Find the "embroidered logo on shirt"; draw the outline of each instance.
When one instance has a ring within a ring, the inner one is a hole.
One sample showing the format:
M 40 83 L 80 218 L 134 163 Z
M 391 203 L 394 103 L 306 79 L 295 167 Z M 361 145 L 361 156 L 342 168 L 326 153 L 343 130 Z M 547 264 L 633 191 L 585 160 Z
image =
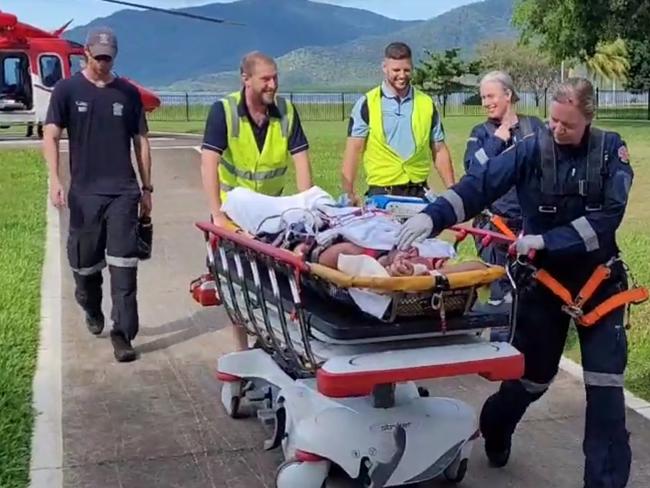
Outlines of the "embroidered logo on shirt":
M 77 107 L 78 112 L 82 113 L 88 111 L 88 102 L 82 101 L 75 101 L 75 103 Z
M 116 116 L 120 116 L 120 118 L 123 114 L 123 105 L 120 103 L 116 102 L 114 103 L 113 104 L 113 115 Z

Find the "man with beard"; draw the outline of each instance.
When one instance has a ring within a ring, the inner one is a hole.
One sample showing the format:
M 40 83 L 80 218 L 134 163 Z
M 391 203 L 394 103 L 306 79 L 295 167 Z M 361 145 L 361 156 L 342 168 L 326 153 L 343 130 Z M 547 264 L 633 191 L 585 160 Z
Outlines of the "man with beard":
M 201 157 L 202 181 L 213 221 L 216 225 L 227 226 L 228 220 L 221 208 L 228 191 L 236 187 L 244 187 L 264 195 L 279 196 L 284 190 L 289 159 L 293 158 L 298 192 L 308 190 L 312 185 L 307 139 L 303 131 L 297 111 L 291 102 L 277 95 L 278 85 L 277 65 L 272 58 L 255 50 L 242 58 L 240 70 L 243 87 L 241 91 L 232 93 L 213 105 L 206 122 Z M 239 351 L 248 348 L 246 331 L 242 326 L 234 326 L 234 335 Z
M 362 156 L 368 185 L 367 195 L 385 194 L 424 197 L 433 161 L 445 186 L 449 187 L 454 184 L 454 176 L 450 153 L 444 141 L 444 133 L 439 113 L 431 97 L 412 86 L 410 82 L 413 67 L 411 49 L 403 42 L 393 42 L 386 47 L 383 64 L 384 82 L 368 92 L 356 102 L 352 110 L 348 130 L 348 137 L 342 165 L 342 189 L 356 206 L 362 201 L 354 189 L 360 156 Z
M 102 310 L 102 269 L 108 264 L 111 282 L 113 328 L 110 335 L 115 357 L 120 362 L 132 361 L 137 357 L 131 343 L 138 332 L 139 322 L 136 294 L 139 248 L 138 218 L 149 216 L 152 207 L 151 158 L 144 108 L 137 88 L 127 81 L 113 75 L 112 68 L 118 49 L 116 35 L 108 27 L 90 30 L 85 44 L 86 66 L 82 71 L 57 83 L 53 91 L 47 115 L 43 144 L 43 152 L 49 168 L 51 202 L 59 209 L 68 204 L 70 211 L 70 220 L 67 252 L 76 285 L 75 298 L 86 314 L 86 324 L 91 334 L 100 335 L 104 328 L 104 316 Z M 59 177 L 59 142 L 63 128 L 68 132 L 70 157 L 70 187 L 67 196 Z M 137 160 L 141 189 L 131 161 L 131 140 Z

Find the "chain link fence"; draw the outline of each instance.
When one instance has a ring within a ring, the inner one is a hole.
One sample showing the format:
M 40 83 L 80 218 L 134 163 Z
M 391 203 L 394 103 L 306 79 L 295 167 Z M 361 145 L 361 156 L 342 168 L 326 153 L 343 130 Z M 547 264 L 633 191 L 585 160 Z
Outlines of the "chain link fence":
M 364 93 L 306 93 L 290 92 L 280 94 L 292 102 L 297 109 L 302 121 L 342 121 L 348 118 L 354 104 Z M 227 93 L 186 92 L 188 93 L 159 93 L 161 100 L 161 106 L 148 116 L 150 121 L 202 121 L 207 118 L 212 104 L 224 97 Z M 650 120 L 650 98 L 648 93 L 635 93 L 620 91 L 597 90 L 598 118 L 607 119 L 623 119 Z M 440 96 L 436 96 L 437 106 L 444 116 L 482 116 L 485 112 L 481 105 L 480 95 L 476 91 L 454 92 L 444 99 Z M 520 113 L 547 118 L 551 95 L 546 91 L 536 93 L 530 92 L 519 93 L 520 99 L 516 107 Z

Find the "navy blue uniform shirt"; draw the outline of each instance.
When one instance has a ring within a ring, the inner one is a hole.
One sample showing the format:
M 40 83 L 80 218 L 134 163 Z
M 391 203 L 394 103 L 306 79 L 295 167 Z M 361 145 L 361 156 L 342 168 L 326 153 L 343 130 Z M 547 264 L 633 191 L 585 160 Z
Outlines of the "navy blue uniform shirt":
M 142 100 L 136 87 L 126 80 L 118 77 L 104 87 L 98 87 L 87 79 L 82 73 L 78 72 L 70 78 L 61 80 L 56 84 L 52 94 L 45 123 L 54 124 L 61 128 L 66 129 L 69 137 L 71 190 L 80 194 L 94 194 L 115 195 L 140 192 L 138 182 L 131 159 L 131 141 L 135 135 L 147 133 L 147 126 Z
M 221 99 L 213 104 L 207 119 L 203 139 L 202 148 L 222 154 L 226 150 L 228 143 L 227 127 L 226 123 L 225 112 Z M 269 120 L 268 117 L 260 127 L 252 119 L 245 101 L 243 90 L 237 109 L 239 117 L 247 117 L 251 125 L 259 151 L 262 151 L 268 130 Z M 290 154 L 296 154 L 309 148 L 308 143 L 301 124 L 298 112 L 294 106 L 294 116 L 293 125 L 289 136 L 288 147 Z M 272 104 L 269 108 L 269 117 L 280 118 L 281 115 L 276 105 Z
M 487 159 L 498 155 L 514 144 L 522 140 L 525 135 L 522 123 L 524 119 L 528 122 L 531 131 L 535 132 L 545 124 L 538 117 L 518 115 L 518 122 L 510 129 L 511 137 L 507 142 L 494 135 L 499 126 L 499 122 L 489 119 L 473 128 L 467 142 L 464 158 L 465 172 L 469 171 L 471 164 L 483 164 Z M 489 209 L 494 213 L 507 218 L 517 220 L 521 218 L 521 211 L 515 188 L 513 187 L 504 195 L 490 205 Z
M 470 219 L 492 202 L 504 194 L 514 185 L 521 203 L 524 233 L 542 235 L 545 246 L 544 255 L 549 259 L 574 263 L 568 274 L 581 268 L 575 258 L 592 256 L 598 261 L 610 257 L 618 252 L 615 240 L 615 233 L 623 218 L 633 177 L 625 143 L 617 133 L 609 132 L 605 134 L 605 150 L 608 157 L 603 186 L 603 202 L 601 210 L 587 211 L 585 207 L 585 197 L 576 194 L 564 196 L 559 200 L 557 213 L 549 214 L 539 211 L 542 203 L 539 136 L 539 132 L 510 147 L 498 156 L 490 158 L 484 162 L 473 161 L 471 169 L 460 181 L 424 210 L 433 220 L 435 235 L 450 226 Z M 587 138 L 587 133 L 580 147 L 557 146 L 557 181 L 561 184 L 568 186 L 586 178 Z

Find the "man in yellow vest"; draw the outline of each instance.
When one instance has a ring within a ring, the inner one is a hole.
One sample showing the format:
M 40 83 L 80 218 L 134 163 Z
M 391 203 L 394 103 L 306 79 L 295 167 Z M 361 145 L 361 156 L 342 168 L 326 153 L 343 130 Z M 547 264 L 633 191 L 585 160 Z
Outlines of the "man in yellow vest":
M 362 201 L 354 189 L 360 157 L 362 154 L 368 187 L 367 195 L 384 194 L 407 196 L 424 196 L 433 162 L 445 186 L 449 187 L 455 183 L 450 153 L 444 141 L 444 133 L 439 113 L 432 98 L 411 85 L 412 57 L 409 46 L 401 42 L 393 42 L 386 47 L 383 65 L 384 81 L 359 99 L 353 107 L 348 128 L 348 137 L 342 165 L 342 180 L 343 190 L 355 205 Z
M 305 191 L 312 186 L 311 171 L 308 150 L 308 143 L 295 108 L 288 100 L 276 95 L 278 88 L 277 66 L 273 59 L 256 51 L 246 55 L 242 60 L 240 69 L 243 87 L 241 91 L 230 94 L 212 106 L 206 123 L 201 154 L 201 169 L 203 185 L 208 201 L 213 222 L 217 225 L 226 225 L 228 221 L 220 208 L 230 189 L 244 187 L 266 195 L 280 195 L 284 189 L 289 159 L 293 159 L 298 191 Z M 247 348 L 247 336 L 244 327 L 234 326 L 234 335 L 239 351 Z

